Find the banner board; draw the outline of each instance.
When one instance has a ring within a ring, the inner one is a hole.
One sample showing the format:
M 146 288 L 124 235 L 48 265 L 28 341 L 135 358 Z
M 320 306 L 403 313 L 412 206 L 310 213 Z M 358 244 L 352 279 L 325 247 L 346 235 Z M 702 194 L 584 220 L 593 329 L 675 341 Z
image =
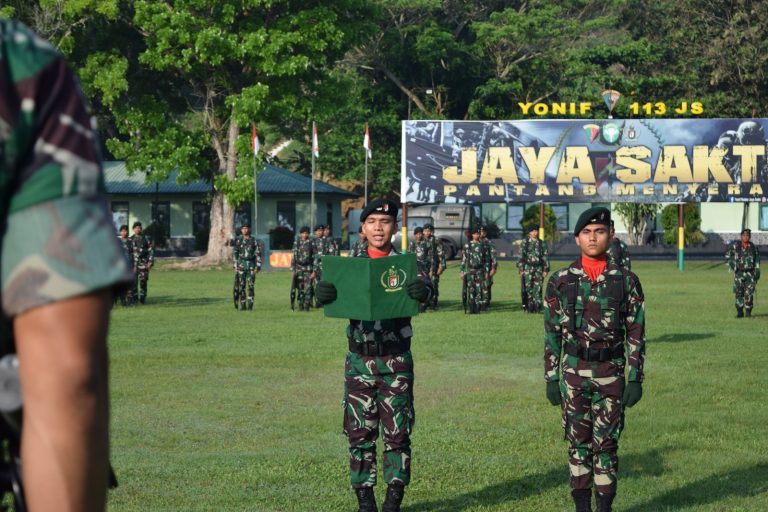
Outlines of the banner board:
M 675 202 L 727 202 L 768 201 L 768 166 L 766 162 L 766 119 L 638 119 L 573 120 L 467 121 L 404 121 L 402 128 L 401 201 L 411 203 L 471 202 L 629 202 L 644 203 Z

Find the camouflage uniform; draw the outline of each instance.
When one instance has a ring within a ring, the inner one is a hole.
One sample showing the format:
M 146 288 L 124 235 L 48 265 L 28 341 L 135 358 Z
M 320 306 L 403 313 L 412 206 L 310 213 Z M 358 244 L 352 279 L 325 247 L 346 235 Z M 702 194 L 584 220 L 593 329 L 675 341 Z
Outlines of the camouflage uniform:
M 311 293 L 312 301 L 315 307 L 320 307 L 320 305 L 316 302 L 315 297 L 316 286 L 318 281 L 322 280 L 322 262 L 321 258 L 325 253 L 325 244 L 326 246 L 325 238 L 321 236 L 312 238 L 311 237 L 313 254 L 313 268 L 315 272 L 315 277 L 311 282 Z
M 495 274 L 498 265 L 495 244 L 487 238 L 481 238 L 486 254 L 486 260 L 487 262 L 484 287 L 483 307 L 487 309 L 489 307 L 491 299 L 491 290 L 493 283 L 493 277 L 491 274 L 491 270 Z
M 359 239 L 358 238 L 352 246 L 350 250 L 350 257 L 357 257 L 367 252 L 368 243 L 367 240 Z
M 312 284 L 311 275 L 315 268 L 315 257 L 314 248 L 315 244 L 312 239 L 303 240 L 297 237 L 293 247 L 293 255 L 291 265 L 291 270 L 295 272 L 296 288 L 298 292 L 298 299 L 300 310 L 309 310 L 312 302 Z
M 735 301 L 737 312 L 745 308 L 748 315 L 751 315 L 751 310 L 753 307 L 753 301 L 756 285 L 760 277 L 760 257 L 758 249 L 751 241 L 747 242 L 747 248 L 743 247 L 741 240 L 737 240 L 729 244 L 725 257 L 730 271 L 734 271 L 734 279 L 733 290 L 735 294 Z
M 464 274 L 464 278 L 466 285 L 466 302 L 470 313 L 478 313 L 482 308 L 484 299 L 487 295 L 486 284 L 487 286 L 486 274 L 489 267 L 488 255 L 481 241 L 472 241 L 465 244 L 462 253 L 462 260 L 460 266 L 460 272 Z
M 555 272 L 548 282 L 544 314 L 545 332 L 544 364 L 546 382 L 559 381 L 563 402 L 562 420 L 569 446 L 570 485 L 574 489 L 590 489 L 594 481 L 596 491 L 609 495 L 616 494 L 618 462 L 617 450 L 624 419 L 622 401 L 625 384 L 625 365 L 629 366 L 628 381 L 642 382 L 645 346 L 644 292 L 636 275 L 609 262 L 593 284 L 586 274 L 579 259 L 566 268 Z M 629 356 L 625 357 L 624 342 Z
M 445 252 L 442 241 L 431 234 L 427 239 L 432 244 L 433 263 L 432 280 L 435 290 L 431 305 L 433 309 L 436 309 L 439 295 L 439 284 L 441 273 L 447 268 L 446 261 Z
M 150 268 L 154 263 L 154 245 L 148 237 L 142 234 L 135 234 L 130 237 L 133 247 L 133 263 L 136 270 L 133 293 L 140 303 L 144 303 L 146 299 L 148 277 Z
M 119 299 L 122 305 L 131 305 L 135 300 L 133 287 L 124 287 L 120 292 L 115 295 L 115 302 Z M 123 238 L 118 236 L 118 241 L 120 242 L 123 253 L 127 261 L 132 261 L 133 257 L 133 245 L 130 237 Z M 135 274 L 134 276 L 134 282 L 135 280 Z
M 544 274 L 550 272 L 547 245 L 545 241 L 538 239 L 532 239 L 527 236 L 522 241 L 517 266 L 518 270 L 522 273 L 521 280 L 523 297 L 521 297 L 523 309 L 528 312 L 542 312 L 542 291 L 544 279 Z
M 233 246 L 233 261 L 237 275 L 236 284 L 237 288 L 236 295 L 239 299 L 239 305 L 241 310 L 247 309 L 252 310 L 254 301 L 254 284 L 256 272 L 261 271 L 262 259 L 262 255 L 261 246 L 253 236 L 246 237 L 239 235 L 235 240 Z
M 631 270 L 631 262 L 630 255 L 627 244 L 617 237 L 614 236 L 611 241 L 610 245 L 607 252 L 608 256 L 615 264 L 628 270 Z
M 384 440 L 384 478 L 388 484 L 408 485 L 411 475 L 411 448 L 410 435 L 415 419 L 413 396 L 414 371 L 412 355 L 410 349 L 412 330 L 410 317 L 373 321 L 350 320 L 347 332 L 349 348 L 345 363 L 345 386 L 343 404 L 343 429 L 348 438 L 350 458 L 350 475 L 352 486 L 356 488 L 375 486 L 377 481 L 376 444 L 380 427 Z M 433 290 L 428 278 L 420 273 L 420 278 Z M 398 254 L 393 248 L 389 254 Z M 369 257 L 366 251 L 360 257 Z
M 4 91 L 0 96 L 0 222 L 5 228 L 1 241 L 2 323 L 0 349 L 4 353 L 12 348 L 12 318 L 31 309 L 114 286 L 119 283 L 130 283 L 130 267 L 115 236 L 111 216 L 107 208 L 98 141 L 77 80 L 54 48 L 17 22 L 0 19 L 0 82 Z
M 333 237 L 329 236 L 330 237 L 324 237 L 323 242 L 323 254 L 325 255 L 340 256 L 340 250 L 339 245 Z
M 434 259 L 432 256 L 431 243 L 426 238 L 422 238 L 422 240 L 409 242 L 407 253 L 415 253 L 417 264 L 417 271 L 428 278 L 434 266 Z M 426 304 L 424 303 L 419 305 L 420 309 L 422 312 L 426 310 Z

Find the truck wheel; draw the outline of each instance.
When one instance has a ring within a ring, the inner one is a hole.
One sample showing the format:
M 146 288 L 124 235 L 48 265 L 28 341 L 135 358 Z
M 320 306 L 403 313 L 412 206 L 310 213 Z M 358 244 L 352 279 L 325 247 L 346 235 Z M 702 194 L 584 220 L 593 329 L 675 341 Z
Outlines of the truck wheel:
M 446 240 L 442 240 L 446 260 L 453 260 L 456 256 L 457 252 L 455 246 L 450 242 Z

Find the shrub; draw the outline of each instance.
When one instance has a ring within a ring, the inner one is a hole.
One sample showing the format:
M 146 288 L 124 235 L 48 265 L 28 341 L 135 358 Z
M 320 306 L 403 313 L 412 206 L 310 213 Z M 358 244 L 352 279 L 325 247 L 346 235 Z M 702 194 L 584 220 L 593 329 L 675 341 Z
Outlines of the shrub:
M 706 240 L 706 236 L 700 231 L 701 217 L 698 205 L 690 203 L 686 203 L 683 208 L 684 222 L 684 237 L 686 246 L 691 246 L 700 244 Z M 673 245 L 677 244 L 678 233 L 678 205 L 672 204 L 667 206 L 662 210 L 660 223 L 664 229 L 663 242 L 668 245 Z

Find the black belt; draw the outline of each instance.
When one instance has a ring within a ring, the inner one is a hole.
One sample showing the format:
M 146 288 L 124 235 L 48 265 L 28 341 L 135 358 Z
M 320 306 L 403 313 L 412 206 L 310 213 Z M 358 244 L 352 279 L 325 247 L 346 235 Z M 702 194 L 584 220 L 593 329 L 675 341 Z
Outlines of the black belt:
M 395 341 L 381 342 L 357 342 L 352 338 L 348 338 L 348 343 L 349 351 L 366 356 L 383 356 L 406 352 L 410 349 L 410 338 Z
M 618 344 L 612 347 L 602 348 L 598 349 L 593 347 L 587 348 L 570 343 L 566 343 L 564 349 L 565 353 L 572 356 L 577 357 L 585 361 L 592 362 L 604 362 L 624 356 L 624 348 L 622 344 Z

